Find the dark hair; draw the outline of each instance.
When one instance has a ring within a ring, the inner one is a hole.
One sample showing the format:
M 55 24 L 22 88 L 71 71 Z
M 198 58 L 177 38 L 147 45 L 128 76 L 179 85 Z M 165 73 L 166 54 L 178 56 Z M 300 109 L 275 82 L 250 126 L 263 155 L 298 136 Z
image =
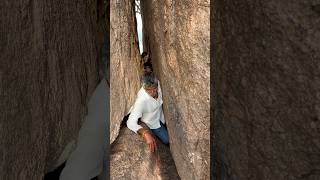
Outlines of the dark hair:
M 152 73 L 153 69 L 152 66 L 144 66 L 144 71 L 145 71 L 149 69 Z
M 147 55 L 149 54 L 147 52 L 143 52 L 141 55 L 142 59 L 143 58 Z
M 143 77 L 143 86 L 146 87 L 157 87 L 158 85 L 158 80 L 154 75 L 153 73 L 145 73 Z

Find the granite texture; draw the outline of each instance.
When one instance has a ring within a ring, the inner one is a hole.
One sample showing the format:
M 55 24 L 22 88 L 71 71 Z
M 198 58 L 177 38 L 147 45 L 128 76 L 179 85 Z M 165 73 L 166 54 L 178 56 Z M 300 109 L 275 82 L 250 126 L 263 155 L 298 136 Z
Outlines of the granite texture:
M 81 120 L 86 113 L 86 104 L 88 99 L 99 81 L 98 53 L 99 45 L 96 41 L 98 25 L 97 5 L 95 1 L 41 1 L 37 0 L 33 1 L 24 0 L 20 1 L 8 1 L 0 1 L 0 92 L 1 100 L 0 105 L 1 109 L 0 128 L 0 179 L 6 180 L 25 179 L 42 179 L 45 173 L 56 167 L 67 158 L 68 153 L 62 151 L 66 148 L 71 151 L 81 125 Z
M 136 134 L 128 128 L 125 127 L 120 130 L 118 138 L 114 142 L 111 147 L 110 164 L 110 180 L 130 179 L 135 180 L 137 179 L 142 180 L 178 180 L 180 179 L 177 173 L 175 165 L 171 155 L 169 147 L 163 144 L 157 139 L 157 150 L 155 153 L 151 153 L 148 146 L 140 136 Z
M 216 170 L 214 174 L 217 179 L 266 180 L 278 179 L 283 180 L 315 180 L 320 179 L 320 63 L 320 15 L 319 11 L 320 1 L 315 0 L 307 1 L 298 1 L 290 0 L 278 1 L 274 0 L 266 1 L 247 1 L 215 0 L 213 6 L 213 66 L 212 76 L 213 80 L 213 91 L 214 97 L 213 101 L 214 111 L 212 122 L 214 129 L 214 141 L 215 153 L 213 157 Z
M 121 123 L 124 116 L 127 115 L 128 111 L 135 101 L 136 95 L 140 87 L 140 78 L 141 66 L 136 27 L 134 5 L 132 0 L 111 1 L 111 17 L 110 42 L 111 46 L 110 51 L 110 56 L 111 60 L 110 67 L 110 76 L 111 86 L 110 96 L 111 100 L 110 102 L 111 106 L 110 111 L 110 142 L 112 143 L 118 135 Z
M 176 165 L 180 177 L 185 180 L 192 179 L 198 179 L 200 180 L 209 179 L 210 171 L 210 113 L 209 104 L 210 100 L 209 96 L 210 86 L 209 80 L 210 50 L 210 22 L 209 15 L 210 5 L 209 1 L 192 0 L 180 1 L 167 0 L 165 1 L 146 0 L 141 2 L 141 8 L 143 21 L 144 47 L 151 55 L 154 70 L 160 80 L 163 93 L 164 104 L 163 102 L 164 114 L 168 125 L 171 147 L 171 152 Z
M 169 148 L 159 142 L 158 153 L 150 153 L 148 146 L 137 134 L 127 128 L 125 124 L 121 127 L 122 119 L 128 112 L 130 108 L 134 103 L 138 92 L 141 86 L 140 79 L 143 69 L 138 47 L 138 39 L 136 29 L 136 24 L 134 6 L 134 0 L 124 0 L 120 1 L 115 1 L 111 2 L 111 63 L 111 110 L 110 133 L 111 152 L 110 157 L 110 179 L 139 179 L 144 180 L 155 179 L 153 180 L 161 179 L 176 180 L 180 179 L 177 173 L 173 159 Z

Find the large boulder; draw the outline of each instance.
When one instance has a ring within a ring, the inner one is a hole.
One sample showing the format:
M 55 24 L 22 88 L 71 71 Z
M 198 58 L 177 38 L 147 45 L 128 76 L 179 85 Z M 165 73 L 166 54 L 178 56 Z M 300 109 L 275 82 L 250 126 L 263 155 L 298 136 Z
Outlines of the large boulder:
M 110 39 L 111 43 L 110 56 L 111 60 L 110 77 L 111 84 L 110 99 L 110 142 L 112 143 L 117 137 L 123 117 L 127 114 L 130 108 L 133 104 L 140 85 L 141 66 L 136 27 L 134 4 L 134 0 L 123 0 L 119 1 L 111 1 L 111 20 Z
M 157 143 L 157 152 L 151 153 L 148 146 L 140 136 L 136 134 L 128 128 L 125 127 L 121 129 L 118 138 L 114 142 L 111 147 L 110 164 L 110 178 L 115 180 L 122 179 L 126 179 L 153 180 L 178 180 L 180 179 L 177 173 L 175 165 L 171 155 L 169 147 L 163 144 L 158 140 Z
M 313 180 L 320 179 L 320 123 L 320 48 L 319 44 L 320 40 L 319 22 L 320 18 L 319 1 L 271 0 L 267 1 L 259 0 L 238 1 L 228 0 L 215 0 L 213 6 L 214 10 L 213 33 L 213 73 L 214 115 L 215 153 L 212 158 L 218 161 L 214 164 L 216 169 L 215 176 L 219 179 L 283 179 L 294 180 L 298 179 Z
M 210 37 L 209 1 L 192 0 L 182 1 L 175 1 L 171 0 L 163 1 L 150 1 L 146 0 L 141 2 L 141 7 L 143 22 L 144 48 L 150 52 L 153 65 L 156 73 L 160 80 L 163 92 L 165 118 L 168 124 L 169 133 L 171 145 L 171 151 L 181 179 L 208 179 L 210 174 L 210 136 L 209 138 L 210 130 L 209 89 Z
M 57 162 L 64 162 L 68 156 L 68 152 L 62 152 L 65 148 L 70 152 L 77 136 L 81 123 L 81 119 L 86 115 L 86 102 L 95 88 L 99 80 L 98 53 L 99 46 L 96 41 L 97 31 L 97 7 L 94 1 L 45 1 L 10 1 L 6 0 L 0 2 L 0 34 L 1 64 L 0 79 L 1 84 L 0 91 L 1 98 L 0 139 L 0 179 L 42 179 L 45 173 L 57 166 Z

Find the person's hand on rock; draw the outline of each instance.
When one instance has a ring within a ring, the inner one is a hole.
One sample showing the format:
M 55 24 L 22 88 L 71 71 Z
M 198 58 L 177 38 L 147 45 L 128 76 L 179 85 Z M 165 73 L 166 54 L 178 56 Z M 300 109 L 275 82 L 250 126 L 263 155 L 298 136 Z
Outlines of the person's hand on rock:
M 144 138 L 146 142 L 149 146 L 150 151 L 153 152 L 157 149 L 157 147 L 156 140 L 150 132 L 145 132 L 143 138 L 144 136 Z

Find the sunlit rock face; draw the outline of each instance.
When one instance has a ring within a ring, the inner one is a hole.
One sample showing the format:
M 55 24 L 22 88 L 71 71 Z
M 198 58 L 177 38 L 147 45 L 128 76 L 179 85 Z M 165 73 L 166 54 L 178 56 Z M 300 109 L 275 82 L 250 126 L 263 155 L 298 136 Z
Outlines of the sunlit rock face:
M 111 66 L 110 76 L 111 82 L 111 90 L 110 95 L 111 99 L 110 104 L 110 141 L 113 142 L 116 138 L 119 132 L 121 122 L 123 118 L 128 112 L 130 108 L 133 104 L 140 86 L 140 77 L 141 67 L 136 28 L 134 6 L 133 0 L 123 0 L 119 1 L 111 1 L 111 19 L 110 40 L 111 46 L 110 50 Z
M 1 64 L 0 77 L 1 107 L 0 130 L 0 179 L 42 179 L 45 173 L 55 167 L 58 160 L 66 146 L 77 138 L 82 119 L 86 113 L 86 103 L 99 81 L 98 54 L 99 46 L 96 41 L 97 23 L 97 6 L 95 2 L 51 1 L 23 1 L 0 1 L 0 8 L 0 34 Z M 67 156 L 60 158 L 60 162 L 66 160 Z
M 170 0 L 162 1 L 146 0 L 142 2 L 142 11 L 144 38 L 144 48 L 150 53 L 154 69 L 161 82 L 163 92 L 164 106 L 164 113 L 167 121 L 171 145 L 170 147 L 179 175 L 183 179 L 209 179 L 210 169 L 210 147 L 209 143 L 210 139 L 209 101 L 209 82 L 210 42 L 209 1 L 192 0 L 182 1 L 176 1 Z
M 213 101 L 215 110 L 213 120 L 215 138 L 216 152 L 212 159 L 217 159 L 217 168 L 216 173 L 217 179 L 288 179 L 293 180 L 300 179 L 313 180 L 320 179 L 320 140 L 319 122 L 320 116 L 320 48 L 319 44 L 320 40 L 319 23 L 320 16 L 319 9 L 320 5 L 319 1 L 296 1 L 292 0 L 278 1 L 274 0 L 268 1 L 246 1 L 216 0 L 213 5 L 214 15 L 213 28 L 214 32 L 213 41 L 213 72 L 211 76 L 214 80 L 213 84 L 215 97 Z

